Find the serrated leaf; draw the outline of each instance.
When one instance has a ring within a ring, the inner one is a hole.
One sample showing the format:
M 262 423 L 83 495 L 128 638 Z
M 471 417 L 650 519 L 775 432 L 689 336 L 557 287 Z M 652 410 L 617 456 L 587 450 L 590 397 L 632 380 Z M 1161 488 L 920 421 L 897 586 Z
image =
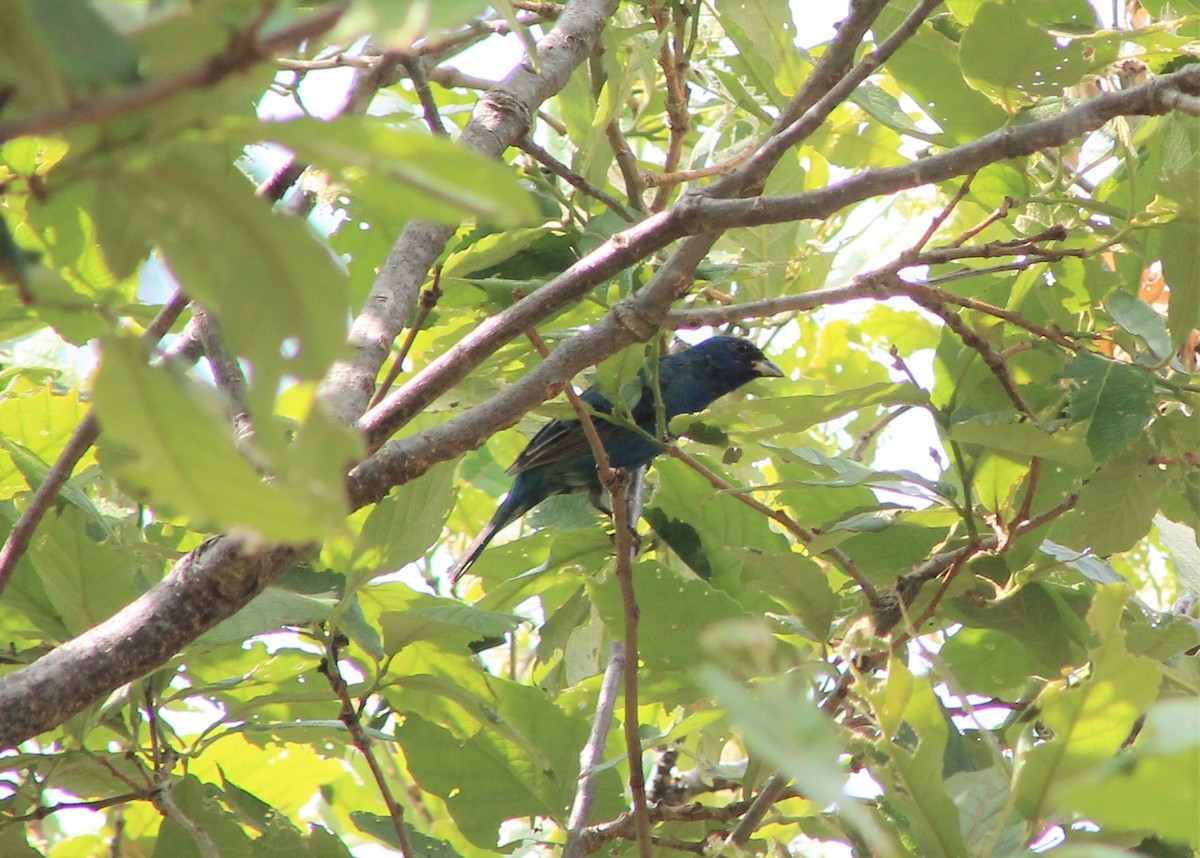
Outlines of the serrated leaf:
M 1082 352 L 1062 372 L 1062 378 L 1079 382 L 1070 394 L 1069 415 L 1074 422 L 1090 421 L 1087 434 L 1088 446 L 1097 463 L 1107 462 L 1136 441 L 1151 416 L 1154 402 L 1153 380 L 1148 373 L 1089 352 Z
M 422 556 L 437 539 L 457 497 L 457 490 L 453 482 L 457 459 L 436 465 L 420 477 L 396 488 L 373 508 L 363 524 L 354 545 L 349 563 L 347 592 L 352 592 L 375 575 L 397 570 Z
M 893 657 L 889 663 L 885 686 L 867 696 L 883 730 L 881 749 L 891 761 L 890 773 L 900 788 L 889 792 L 890 797 L 901 806 L 912 825 L 912 832 L 924 855 L 958 856 L 965 853 L 957 809 L 947 794 L 942 778 L 944 753 L 949 730 L 949 722 L 928 679 L 912 674 L 900 660 Z
M 963 74 L 972 85 L 999 98 L 1011 99 L 1019 93 L 1028 97 L 1058 95 L 1062 88 L 1077 83 L 1089 70 L 1082 45 L 1074 41 L 1058 40 L 1043 29 L 1029 22 L 1011 6 L 1000 2 L 989 2 L 980 6 L 960 42 L 960 63 Z M 996 39 L 997 32 L 1004 32 L 1004 39 Z
M 1018 454 L 1023 457 L 1048 459 L 1065 462 L 1078 467 L 1086 467 L 1093 464 L 1092 454 L 1086 445 L 1085 440 L 1072 426 L 1050 432 L 1030 422 L 1004 416 L 999 419 L 977 418 L 951 424 L 949 432 L 950 438 L 959 443 L 980 445 L 994 450 Z
M 1120 617 L 1130 589 L 1124 583 L 1098 587 L 1087 623 L 1100 643 L 1089 651 L 1091 670 L 1087 678 L 1074 682 L 1060 680 L 1050 684 L 1038 699 L 1039 722 L 1052 731 L 1053 739 L 1030 747 L 1018 756 L 1014 772 L 1015 807 L 1028 819 L 1040 819 L 1063 806 L 1063 792 L 1072 779 L 1111 759 L 1129 736 L 1134 724 L 1155 699 L 1162 678 L 1155 661 L 1127 653 Z
M 358 830 L 397 850 L 404 846 L 400 841 L 393 819 L 364 811 L 351 811 L 350 818 Z M 459 854 L 447 841 L 434 839 L 414 829 L 411 824 L 403 822 L 407 834 L 408 844 L 411 848 L 411 852 L 407 853 L 412 858 L 458 858 Z
M 384 649 L 390 655 L 417 641 L 433 641 L 450 649 L 461 648 L 463 652 L 469 644 L 478 640 L 505 635 L 517 627 L 523 620 L 515 615 L 489 611 L 449 600 L 432 597 L 419 597 L 414 606 L 408 610 L 387 612 L 381 615 L 379 622 L 384 635 Z
M 1170 483 L 1169 475 L 1151 461 L 1155 453 L 1151 444 L 1140 442 L 1099 469 L 1088 481 L 1080 492 L 1075 514 L 1058 522 L 1052 532 L 1054 539 L 1081 550 L 1088 549 L 1101 556 L 1127 550 L 1148 533 L 1154 516 L 1162 504 L 1165 492 Z
M 714 666 L 708 665 L 697 671 L 697 680 L 730 714 L 730 718 L 742 731 L 749 746 L 794 779 L 807 796 L 823 805 L 836 803 L 839 811 L 877 848 L 888 841 L 861 805 L 844 794 L 845 774 L 837 759 L 842 748 L 829 719 L 799 693 L 794 682 L 785 677 L 766 680 L 749 689 Z M 891 849 L 882 849 L 879 854 L 889 854 Z
M 280 630 L 289 626 L 305 626 L 329 619 L 337 603 L 337 599 L 330 597 L 321 597 L 290 591 L 280 587 L 271 586 L 267 588 L 231 617 L 216 625 L 197 640 L 200 644 L 217 645 L 242 642 L 256 635 Z
M 824 395 L 758 398 L 739 406 L 739 413 L 750 422 L 765 427 L 743 433 L 746 438 L 770 438 L 782 432 L 798 432 L 853 411 L 885 405 L 920 405 L 928 402 L 928 395 L 914 385 L 882 382 L 860 388 Z

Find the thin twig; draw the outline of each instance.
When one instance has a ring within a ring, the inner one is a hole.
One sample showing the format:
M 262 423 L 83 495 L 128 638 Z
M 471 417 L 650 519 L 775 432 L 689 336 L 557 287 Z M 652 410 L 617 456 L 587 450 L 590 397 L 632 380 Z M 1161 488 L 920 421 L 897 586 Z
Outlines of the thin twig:
M 403 364 L 413 345 L 416 337 L 430 314 L 443 294 L 439 284 L 443 266 L 439 265 L 434 269 L 432 285 L 422 292 L 416 317 L 413 324 L 409 327 L 404 343 L 394 359 L 388 372 L 372 400 L 372 407 L 383 399 L 403 368 Z
M 615 118 L 606 125 L 605 133 L 624 181 L 629 205 L 638 212 L 644 215 L 648 210 L 643 199 L 644 188 L 636 157 L 626 141 Z
M 743 800 L 720 806 L 714 806 L 697 803 L 676 806 L 663 803 L 653 804 L 648 810 L 652 822 L 731 822 L 744 816 L 753 804 L 751 800 Z M 631 840 L 636 837 L 633 812 L 626 812 L 611 821 L 594 825 L 583 831 L 583 853 L 597 852 L 606 844 L 618 840 Z M 781 793 L 777 801 L 796 797 L 800 794 L 792 788 Z
M 999 382 L 1013 404 L 1020 412 L 1036 424 L 1038 419 L 1036 414 L 1020 392 L 1010 373 L 1003 357 L 999 354 L 955 312 L 944 306 L 931 301 L 917 300 L 923 307 L 941 318 L 967 346 L 977 352 Z
M 108 798 L 83 801 L 60 802 L 53 805 L 39 805 L 26 814 L 5 817 L 5 824 L 39 821 L 48 817 L 55 813 L 67 810 L 86 810 L 97 811 L 135 801 L 149 801 L 154 799 L 154 790 L 140 790 Z
M 26 508 L 9 533 L 0 551 L 0 594 L 4 590 L 11 578 L 20 559 L 27 549 L 39 523 L 50 509 L 71 476 L 75 466 L 99 436 L 100 428 L 93 411 L 89 411 L 74 431 L 56 460 L 34 492 Z M 167 333 L 189 302 L 181 293 L 176 293 L 165 304 L 143 334 L 144 341 L 154 344 Z
M 883 415 L 875 424 L 863 432 L 849 457 L 853 461 L 861 461 L 870 445 L 879 434 L 894 420 L 911 410 L 915 406 L 905 405 Z
M 589 410 L 571 385 L 567 383 L 564 392 L 576 414 L 597 464 L 597 470 L 601 483 L 605 485 L 612 479 L 613 471 L 610 465 L 607 452 L 599 435 Z M 549 350 L 536 330 L 531 328 L 526 331 L 527 337 L 541 356 L 545 358 L 549 356 Z
M 246 379 L 236 358 L 226 350 L 218 319 L 199 305 L 193 305 L 193 313 L 201 341 L 218 390 L 225 395 L 228 414 L 236 432 L 238 444 L 253 442 L 255 431 L 246 399 Z
M 1006 196 L 999 207 L 992 212 L 977 225 L 963 233 L 950 246 L 961 246 L 994 223 L 1005 218 L 1010 210 L 1017 203 L 1014 199 Z
M 448 132 L 441 118 L 439 109 L 432 95 L 422 61 L 419 57 L 410 54 L 406 54 L 401 57 L 401 62 L 408 73 L 422 107 L 426 123 L 434 135 L 441 136 L 448 136 Z
M 637 634 L 638 612 L 632 581 L 632 560 L 636 550 L 631 523 L 629 493 L 630 475 L 626 471 L 612 469 L 605 449 L 586 406 L 568 383 L 565 392 L 579 420 L 597 464 L 598 477 L 611 496 L 616 545 L 615 573 L 621 588 L 625 619 L 625 632 L 623 644 L 624 716 L 624 731 L 630 770 L 629 783 L 637 824 L 640 858 L 650 858 L 650 835 L 646 804 L 644 774 L 641 767 L 641 751 L 637 710 Z M 537 351 L 545 358 L 550 352 L 537 331 L 531 328 L 525 333 Z M 640 488 L 635 486 L 634 498 L 640 498 Z M 635 478 L 640 483 L 640 470 Z
M 355 746 L 366 760 L 395 828 L 402 858 L 410 858 L 415 854 L 404 818 L 404 811 L 392 794 L 387 778 L 384 774 L 374 753 L 371 740 L 362 727 L 358 711 L 354 705 L 346 683 L 340 671 L 337 633 L 330 633 L 327 639 L 325 658 L 320 667 L 341 704 L 339 718 L 349 731 Z
M 791 780 L 781 774 L 775 774 L 758 793 L 745 814 L 737 823 L 724 842 L 727 847 L 739 847 L 745 845 L 768 812 L 783 796 L 788 789 Z
M 748 159 L 755 151 L 752 147 L 748 147 L 718 163 L 709 166 L 669 172 L 659 172 L 648 170 L 642 171 L 640 175 L 643 183 L 646 187 L 658 187 L 676 185 L 705 178 L 727 174 Z
M 730 492 L 732 497 L 780 524 L 804 544 L 810 543 L 815 537 L 814 533 L 793 520 L 785 512 L 765 505 L 745 492 L 731 491 L 734 487 L 676 445 L 670 445 L 667 450 L 668 454 L 678 459 L 703 476 L 718 490 Z M 879 606 L 881 598 L 879 592 L 849 555 L 835 547 L 822 552 L 828 556 L 858 585 L 873 608 Z
M 660 48 L 658 60 L 666 85 L 666 103 L 669 137 L 666 155 L 662 167 L 662 173 L 674 172 L 681 160 L 684 141 L 692 123 L 688 106 L 688 89 L 685 78 L 689 62 L 683 54 L 685 16 L 681 5 L 672 4 L 670 14 L 657 2 L 652 2 L 648 9 L 660 34 L 664 34 Z M 660 211 L 666 207 L 674 185 L 660 184 L 657 189 L 651 207 L 651 211 Z M 672 32 L 671 40 L 665 37 L 669 24 Z
M 624 615 L 624 708 L 623 721 L 625 742 L 629 768 L 629 783 L 640 858 L 652 858 L 650 823 L 647 808 L 638 713 L 638 626 L 640 614 L 633 585 L 632 558 L 636 551 L 629 517 L 628 492 L 630 475 L 622 470 L 612 470 L 605 484 L 611 494 L 616 543 L 615 574 L 620 586 Z
M 86 123 L 96 123 L 150 109 L 188 90 L 210 87 L 230 76 L 261 61 L 280 49 L 320 35 L 335 26 L 348 7 L 349 3 L 342 3 L 261 38 L 256 33 L 258 22 L 250 28 L 234 34 L 224 52 L 211 57 L 201 64 L 168 78 L 156 81 L 109 96 L 80 101 L 64 108 L 0 123 L 0 142 L 31 135 L 47 135 Z
M 624 220 L 631 223 L 636 221 L 637 217 L 611 195 L 587 181 L 584 177 L 556 158 L 530 138 L 526 137 L 517 144 L 520 149 L 575 188 L 605 204 Z
M 908 253 L 914 255 L 921 252 L 952 212 L 966 195 L 976 174 L 971 172 L 964 179 L 959 189 L 954 196 L 933 219 L 920 239 L 914 244 Z
M 161 784 L 155 791 L 154 804 L 163 816 L 169 818 L 185 830 L 192 839 L 201 858 L 221 858 L 221 853 L 212 837 L 205 827 L 192 819 L 182 810 L 174 799 L 173 790 L 176 784 L 172 782 L 164 775 Z
M 598 697 L 589 737 L 580 754 L 580 773 L 568 821 L 567 839 L 561 858 L 581 858 L 585 853 L 583 843 L 590 817 L 598 780 L 596 769 L 602 761 L 607 736 L 612 724 L 616 702 L 625 668 L 625 646 L 619 641 L 614 641 L 611 646 L 607 663 Z
M 1002 552 L 1011 546 L 1015 538 L 1018 527 L 1030 518 L 1033 501 L 1037 490 L 1041 472 L 1042 458 L 1035 457 L 1031 459 L 1029 473 L 1026 481 L 1024 495 L 1019 509 L 1008 525 L 1008 538 L 1001 547 Z

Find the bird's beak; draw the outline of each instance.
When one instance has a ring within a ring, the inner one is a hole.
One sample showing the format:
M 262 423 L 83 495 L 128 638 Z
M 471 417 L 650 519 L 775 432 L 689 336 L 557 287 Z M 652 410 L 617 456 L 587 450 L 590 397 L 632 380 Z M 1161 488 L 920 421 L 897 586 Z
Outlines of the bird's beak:
M 783 377 L 784 373 L 774 364 L 765 358 L 753 362 L 752 367 L 759 377 Z

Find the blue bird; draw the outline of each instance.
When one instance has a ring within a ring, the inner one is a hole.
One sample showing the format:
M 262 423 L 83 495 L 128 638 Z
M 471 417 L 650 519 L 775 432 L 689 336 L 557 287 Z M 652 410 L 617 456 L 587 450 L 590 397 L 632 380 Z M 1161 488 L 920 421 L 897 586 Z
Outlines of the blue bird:
M 485 529 L 474 541 L 450 572 L 454 584 L 472 565 L 498 532 L 550 496 L 586 490 L 598 506 L 602 488 L 597 471 L 597 463 L 578 419 L 555 420 L 539 430 L 506 473 L 515 477 L 512 487 Z M 717 336 L 658 361 L 659 388 L 666 419 L 703 410 L 719 398 L 759 377 L 780 377 L 784 374 L 751 342 L 731 336 Z M 647 464 L 666 448 L 656 438 L 656 397 L 643 372 L 642 394 L 630 413 L 642 433 L 602 418 L 593 421 L 612 467 L 632 470 Z M 612 404 L 592 386 L 580 398 L 599 414 L 611 414 Z

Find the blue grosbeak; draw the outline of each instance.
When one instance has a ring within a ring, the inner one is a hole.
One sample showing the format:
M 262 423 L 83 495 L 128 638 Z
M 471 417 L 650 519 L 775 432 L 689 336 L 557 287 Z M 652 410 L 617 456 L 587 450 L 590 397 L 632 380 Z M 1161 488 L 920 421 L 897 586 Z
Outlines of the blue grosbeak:
M 484 531 L 479 535 L 452 569 L 451 579 L 454 583 L 467 571 L 498 532 L 551 495 L 587 490 L 597 505 L 602 489 L 597 471 L 597 462 L 578 419 L 553 421 L 538 432 L 507 472 L 516 480 Z M 667 421 L 679 414 L 700 412 L 720 397 L 759 377 L 780 377 L 784 374 L 753 343 L 736 337 L 718 336 L 659 360 L 658 377 L 663 410 Z M 656 410 L 655 394 L 642 372 L 642 394 L 630 413 L 640 432 L 602 418 L 593 421 L 612 467 L 632 470 L 647 464 L 666 448 L 655 438 Z M 593 386 L 580 396 L 597 414 L 612 414 L 612 404 Z

